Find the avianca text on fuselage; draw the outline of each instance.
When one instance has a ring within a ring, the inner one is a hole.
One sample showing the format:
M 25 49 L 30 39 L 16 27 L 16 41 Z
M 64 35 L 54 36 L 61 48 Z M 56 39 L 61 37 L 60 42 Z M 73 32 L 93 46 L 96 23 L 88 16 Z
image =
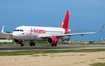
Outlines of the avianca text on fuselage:
M 30 28 L 31 30 L 30 35 L 33 33 L 45 34 L 46 33 L 45 29 L 41 29 L 35 28 Z

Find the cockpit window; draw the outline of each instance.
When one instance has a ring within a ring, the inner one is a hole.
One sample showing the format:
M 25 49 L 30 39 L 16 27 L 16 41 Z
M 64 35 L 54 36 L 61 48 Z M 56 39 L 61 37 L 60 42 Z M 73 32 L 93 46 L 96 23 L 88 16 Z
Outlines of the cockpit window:
M 22 31 L 23 33 L 23 30 L 19 30 Z
M 18 31 L 23 32 L 23 30 L 21 29 L 16 29 L 13 31 Z

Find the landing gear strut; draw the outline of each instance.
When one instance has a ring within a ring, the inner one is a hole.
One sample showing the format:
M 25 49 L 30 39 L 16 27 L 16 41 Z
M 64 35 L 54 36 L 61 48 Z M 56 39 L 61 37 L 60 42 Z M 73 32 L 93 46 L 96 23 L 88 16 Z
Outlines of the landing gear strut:
M 32 40 L 30 43 L 30 46 L 35 46 L 35 44 Z

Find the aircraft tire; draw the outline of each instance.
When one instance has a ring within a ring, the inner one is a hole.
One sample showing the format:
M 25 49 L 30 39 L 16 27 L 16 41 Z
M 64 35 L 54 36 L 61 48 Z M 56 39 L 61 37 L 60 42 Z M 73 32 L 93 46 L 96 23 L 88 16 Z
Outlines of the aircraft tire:
M 25 45 L 22 43 L 21 46 L 22 47 Z
M 31 46 L 34 44 L 30 43 L 30 47 Z
M 51 44 L 52 48 L 54 45 L 55 44 Z
M 35 46 L 35 43 L 30 43 L 30 46 Z
M 35 45 L 35 43 L 31 43 L 33 44 L 34 47 Z
M 56 46 L 57 46 L 57 42 L 56 44 L 53 45 Z
M 54 44 L 51 44 L 52 48 L 54 45 L 56 48 L 57 44 L 58 43 Z

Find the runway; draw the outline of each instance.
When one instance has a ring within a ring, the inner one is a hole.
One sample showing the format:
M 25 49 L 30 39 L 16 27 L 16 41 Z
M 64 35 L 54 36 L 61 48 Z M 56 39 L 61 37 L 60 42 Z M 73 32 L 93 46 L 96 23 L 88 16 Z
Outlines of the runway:
M 28 47 L 0 47 L 0 51 L 17 51 L 30 50 L 74 50 L 87 49 L 105 49 L 105 45 L 62 45 L 60 46 L 55 47 L 49 46 L 42 46 Z

